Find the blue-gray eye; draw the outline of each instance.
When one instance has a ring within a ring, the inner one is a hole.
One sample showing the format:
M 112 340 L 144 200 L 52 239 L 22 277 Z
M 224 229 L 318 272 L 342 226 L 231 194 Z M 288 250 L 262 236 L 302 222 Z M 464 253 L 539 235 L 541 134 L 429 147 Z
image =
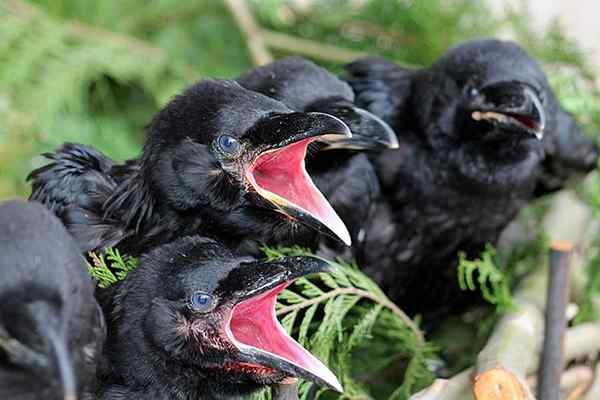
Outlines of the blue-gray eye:
M 213 298 L 211 295 L 201 292 L 195 292 L 191 295 L 190 302 L 190 306 L 193 311 L 200 312 L 207 312 L 213 309 Z
M 240 149 L 241 145 L 237 138 L 226 134 L 222 134 L 218 139 L 218 144 L 221 150 L 225 153 L 229 155 L 234 155 L 238 153 Z

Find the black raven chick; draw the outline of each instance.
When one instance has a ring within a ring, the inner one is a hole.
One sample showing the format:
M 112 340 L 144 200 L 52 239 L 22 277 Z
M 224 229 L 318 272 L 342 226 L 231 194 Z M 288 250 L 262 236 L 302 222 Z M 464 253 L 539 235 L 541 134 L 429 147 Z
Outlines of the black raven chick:
M 237 81 L 244 87 L 264 94 L 282 102 L 295 111 L 328 113 L 339 118 L 351 128 L 352 137 L 338 137 L 312 144 L 311 154 L 306 160 L 307 169 L 318 187 L 327 198 L 349 229 L 353 243 L 357 242 L 360 228 L 369 215 L 374 199 L 379 195 L 379 186 L 372 166 L 363 151 L 373 151 L 398 147 L 398 141 L 395 134 L 389 126 L 378 117 L 354 104 L 354 92 L 348 84 L 326 70 L 310 61 L 299 57 L 288 57 L 254 69 L 243 75 Z M 341 249 L 333 241 L 326 246 Z
M 267 385 L 273 385 L 289 377 L 301 377 L 340 391 L 341 387 L 333 373 L 286 333 L 275 317 L 275 305 L 277 294 L 299 277 L 313 273 L 330 271 L 330 266 L 320 259 L 308 257 L 289 257 L 270 262 L 259 261 L 250 257 L 236 257 L 222 245 L 210 239 L 195 236 L 180 238 L 172 243 L 160 246 L 141 258 L 140 266 L 114 288 L 111 309 L 107 314 L 109 332 L 105 353 L 110 367 L 99 388 L 98 397 L 103 400 L 168 399 L 194 400 L 199 399 L 218 399 L 245 396 Z
M 117 245 L 122 252 L 135 255 L 181 236 L 196 234 L 217 238 L 228 245 L 244 251 L 257 251 L 257 243 L 298 244 L 309 245 L 316 240 L 315 230 L 334 236 L 350 245 L 350 236 L 344 224 L 324 197 L 315 186 L 304 168 L 304 159 L 308 145 L 314 141 L 337 136 L 350 136 L 349 128 L 339 119 L 323 113 L 294 112 L 282 103 L 261 94 L 246 89 L 231 81 L 206 80 L 192 86 L 164 107 L 149 126 L 142 156 L 123 165 L 116 165 L 105 156 L 86 146 L 67 144 L 53 154 L 46 155 L 54 162 L 31 173 L 32 198 L 49 206 L 61 219 L 78 240 L 83 252 Z
M 570 115 L 561 109 L 540 66 L 515 43 L 496 40 L 477 40 L 462 44 L 450 50 L 429 68 L 410 70 L 381 59 L 364 59 L 348 65 L 349 82 L 357 94 L 357 104 L 382 117 L 397 133 L 400 144 L 398 151 L 384 151 L 372 158 L 383 191 L 374 218 L 365 225 L 362 264 L 387 290 L 393 299 L 413 313 L 442 308 L 460 302 L 455 269 L 458 251 L 464 251 L 471 257 L 479 255 L 486 243 L 495 243 L 501 231 L 535 194 L 563 187 L 565 177 L 595 169 L 598 156 L 597 145 L 583 136 Z
M 78 247 L 59 220 L 40 204 L 21 201 L 8 201 L 0 204 L 0 264 L 2 268 L 2 278 L 0 282 L 0 398 L 15 400 L 54 399 L 75 400 L 85 391 L 91 389 L 95 375 L 96 356 L 100 353 L 105 333 L 102 314 L 93 296 L 93 285 Z

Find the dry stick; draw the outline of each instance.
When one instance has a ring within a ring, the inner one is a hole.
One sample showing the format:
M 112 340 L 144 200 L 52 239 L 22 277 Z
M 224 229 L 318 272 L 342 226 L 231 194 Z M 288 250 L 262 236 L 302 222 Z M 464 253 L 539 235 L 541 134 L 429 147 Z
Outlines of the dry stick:
M 591 386 L 585 395 L 585 400 L 596 400 L 600 399 L 600 362 L 596 363 L 594 378 L 593 382 Z
M 78 21 L 64 21 L 63 27 L 66 34 L 76 38 L 84 38 L 88 40 L 106 40 L 118 45 L 126 46 L 134 51 L 138 51 L 151 58 L 162 58 L 166 56 L 161 49 L 139 39 L 82 23 Z M 3 0 L 5 3 L 1 6 L 7 8 L 10 12 L 25 18 L 31 18 L 42 13 L 39 9 L 20 0 Z
M 560 388 L 561 392 L 568 393 L 581 386 L 589 386 L 593 379 L 594 374 L 592 368 L 587 365 L 576 365 L 566 370 L 561 374 L 560 383 Z M 533 389 L 538 389 L 538 380 L 536 375 L 532 375 L 527 378 L 528 385 Z
M 261 32 L 266 44 L 271 48 L 283 51 L 287 53 L 300 54 L 309 57 L 326 61 L 341 63 L 348 63 L 369 55 L 369 53 L 353 50 L 319 42 L 312 40 L 300 38 L 287 34 L 275 31 L 263 29 Z M 408 68 L 420 68 L 417 65 L 394 61 L 398 65 Z
M 271 387 L 272 400 L 298 400 L 298 380 L 293 378 L 286 381 Z
M 566 317 L 566 308 L 569 296 L 569 268 L 571 255 L 573 247 L 569 241 L 557 241 L 552 244 L 550 252 L 550 265 L 545 324 L 545 334 L 538 379 L 539 379 L 538 396 L 545 400 L 560 400 L 560 383 L 564 362 L 564 337 L 567 324 Z
M 224 2 L 230 11 L 244 36 L 254 64 L 257 66 L 267 64 L 273 61 L 273 58 L 266 46 L 260 31 L 245 0 L 224 0 Z
M 270 47 L 275 49 L 284 51 L 288 53 L 299 54 L 313 58 L 342 63 L 347 63 L 367 55 L 367 53 L 351 50 L 306 39 L 299 38 L 286 34 L 274 31 L 266 30 L 262 30 L 262 35 L 266 44 Z

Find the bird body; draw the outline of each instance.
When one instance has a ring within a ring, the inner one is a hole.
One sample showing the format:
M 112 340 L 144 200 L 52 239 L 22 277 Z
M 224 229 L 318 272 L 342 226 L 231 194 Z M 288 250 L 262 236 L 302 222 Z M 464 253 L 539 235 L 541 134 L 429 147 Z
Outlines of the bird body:
M 582 134 L 570 115 L 561 109 L 540 66 L 515 43 L 496 40 L 478 40 L 464 43 L 450 50 L 431 66 L 423 69 L 408 69 L 379 58 L 369 58 L 350 64 L 348 80 L 357 95 L 356 103 L 379 116 L 391 126 L 397 134 L 400 145 L 397 151 L 386 150 L 370 156 L 381 185 L 381 196 L 376 202 L 374 216 L 364 227 L 365 239 L 357 251 L 359 262 L 387 291 L 395 301 L 412 313 L 434 311 L 442 314 L 455 305 L 471 301 L 458 290 L 456 275 L 457 253 L 462 250 L 470 257 L 478 256 L 487 243 L 495 243 L 503 229 L 529 201 L 538 195 L 562 188 L 569 178 L 585 173 L 595 168 L 598 156 L 597 146 Z
M 0 282 L 0 398 L 17 400 L 52 399 L 74 400 L 77 396 L 90 388 L 94 381 L 97 358 L 101 350 L 105 333 L 102 315 L 93 296 L 93 285 L 76 244 L 59 220 L 40 204 L 17 201 L 8 201 L 0 204 L 0 263 L 3 267 L 3 276 Z

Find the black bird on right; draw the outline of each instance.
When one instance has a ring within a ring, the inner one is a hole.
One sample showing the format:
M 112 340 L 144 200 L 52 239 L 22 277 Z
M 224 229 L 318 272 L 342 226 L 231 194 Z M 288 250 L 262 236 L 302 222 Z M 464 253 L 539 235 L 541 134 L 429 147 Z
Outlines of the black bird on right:
M 457 253 L 462 250 L 470 257 L 477 257 L 487 243 L 495 243 L 503 229 L 533 197 L 561 189 L 569 178 L 586 173 L 596 168 L 599 148 L 590 139 L 584 136 L 571 115 L 561 108 L 540 66 L 516 43 L 486 39 L 467 42 L 450 50 L 429 68 L 408 69 L 379 58 L 367 58 L 348 65 L 348 81 L 357 94 L 356 103 L 379 116 L 391 126 L 399 137 L 400 149 L 384 151 L 372 158 L 381 185 L 382 198 L 377 202 L 375 216 L 365 224 L 360 263 L 385 288 L 392 298 L 411 313 L 424 313 L 429 318 L 470 301 L 469 296 L 460 294 L 456 277 Z

